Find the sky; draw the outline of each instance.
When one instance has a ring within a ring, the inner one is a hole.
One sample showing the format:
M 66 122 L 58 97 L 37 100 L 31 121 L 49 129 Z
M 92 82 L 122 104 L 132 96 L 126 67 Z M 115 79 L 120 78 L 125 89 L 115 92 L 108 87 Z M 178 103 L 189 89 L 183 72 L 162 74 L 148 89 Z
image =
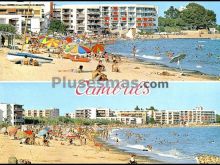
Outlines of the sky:
M 176 1 L 172 1 L 168 2 L 160 1 L 125 1 L 127 2 L 119 1 L 84 1 L 86 2 L 80 1 L 76 1 L 72 2 L 68 1 L 64 2 L 54 1 L 57 6 L 72 4 L 86 4 L 84 5 L 93 4 L 130 4 L 145 4 L 158 6 L 159 10 L 159 16 L 163 16 L 165 11 L 171 6 L 178 8 L 185 6 L 190 2 L 194 2 L 198 3 L 208 9 L 212 10 L 216 13 L 217 17 L 216 15 L 217 20 L 217 24 L 220 24 L 220 2 L 218 1 L 182 1 L 184 2 Z
M 197 82 L 189 82 L 169 83 L 169 88 L 163 89 L 152 89 L 148 95 L 136 96 L 126 96 L 121 94 L 113 96 L 76 96 L 75 92 L 73 88 L 64 88 L 60 85 L 53 89 L 51 83 L 27 83 L 4 83 L 0 83 L 0 103 L 15 103 L 24 105 L 24 109 L 35 109 L 56 108 L 60 108 L 60 114 L 63 115 L 69 112 L 73 112 L 77 108 L 84 108 L 89 107 L 100 108 L 110 108 L 114 110 L 133 110 L 137 105 L 141 108 L 146 108 L 152 106 L 160 110 L 177 110 L 192 109 L 198 106 L 202 106 L 206 109 L 210 110 L 214 110 L 220 115 L 220 104 L 219 99 L 220 83 L 214 82 L 205 82 L 201 83 Z

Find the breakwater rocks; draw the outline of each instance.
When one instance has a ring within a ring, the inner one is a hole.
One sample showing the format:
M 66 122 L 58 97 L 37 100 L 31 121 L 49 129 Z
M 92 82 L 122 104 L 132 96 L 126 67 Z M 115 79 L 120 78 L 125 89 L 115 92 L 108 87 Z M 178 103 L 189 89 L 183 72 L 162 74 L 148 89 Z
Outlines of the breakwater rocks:
M 220 156 L 210 155 L 200 155 L 198 156 L 197 157 L 197 162 L 200 164 L 220 164 Z

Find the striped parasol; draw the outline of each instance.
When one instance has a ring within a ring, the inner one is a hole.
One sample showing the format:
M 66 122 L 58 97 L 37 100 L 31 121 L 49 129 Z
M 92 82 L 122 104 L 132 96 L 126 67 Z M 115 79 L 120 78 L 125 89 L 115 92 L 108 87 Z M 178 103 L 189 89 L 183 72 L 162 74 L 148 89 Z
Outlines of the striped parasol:
M 102 52 L 106 49 L 105 48 L 103 44 L 97 44 L 93 46 L 91 50 L 93 53 L 97 53 Z
M 70 52 L 74 54 L 78 54 L 76 55 L 83 54 L 90 53 L 91 51 L 88 47 L 84 46 L 75 45 L 71 50 Z
M 59 40 L 53 38 L 49 39 L 46 43 L 46 45 L 48 48 L 53 47 L 57 48 L 59 45 L 60 44 L 60 40 Z

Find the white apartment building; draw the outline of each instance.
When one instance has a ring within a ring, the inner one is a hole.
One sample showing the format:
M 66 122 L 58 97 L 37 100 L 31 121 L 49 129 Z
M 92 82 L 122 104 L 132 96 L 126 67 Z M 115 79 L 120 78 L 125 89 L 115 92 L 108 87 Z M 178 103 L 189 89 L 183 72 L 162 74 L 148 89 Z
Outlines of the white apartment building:
M 209 110 L 204 110 L 203 107 L 196 107 L 195 109 L 191 110 L 172 111 L 166 111 L 164 110 L 160 111 L 156 111 L 154 114 L 154 119 L 156 123 L 165 124 L 178 124 L 183 123 L 181 124 L 204 123 L 214 123 L 216 120 L 216 116 L 215 111 Z
M 74 118 L 75 118 L 75 113 L 73 112 L 69 113 L 67 113 L 66 112 L 65 117 Z
M 16 29 L 17 33 L 20 34 L 22 33 L 22 21 L 25 21 L 25 17 L 24 19 L 21 15 L 0 15 L 0 24 L 9 24 L 13 25 Z
M 67 5 L 61 6 L 55 9 L 54 18 L 59 19 L 65 23 L 69 32 L 83 33 L 84 32 L 91 32 L 97 34 L 103 28 L 107 29 L 116 30 L 126 30 L 134 28 L 145 31 L 156 31 L 158 26 L 158 7 L 150 5 L 139 5 L 135 4 L 113 5 L 104 5 Z
M 215 111 L 209 110 L 204 110 L 204 108 L 202 107 L 196 107 L 195 109 L 191 110 L 184 110 L 180 111 L 180 122 L 183 123 L 214 123 L 216 120 L 216 116 Z
M 75 110 L 75 118 L 83 118 L 96 119 L 102 117 L 112 117 L 114 112 L 107 108 L 79 108 Z
M 98 119 L 105 119 L 113 121 L 118 121 L 122 122 L 126 124 L 143 124 L 146 120 L 143 119 L 142 116 L 125 116 L 121 115 L 122 111 L 120 111 L 120 115 L 114 111 L 108 108 L 80 108 L 75 110 L 75 118 L 81 118 Z M 127 111 L 126 112 L 127 114 Z
M 2 121 L 12 125 L 16 125 L 19 124 L 17 125 L 24 123 L 23 114 L 24 108 L 23 110 L 23 105 L 17 104 L 0 103 L 0 121 Z
M 138 117 L 123 117 L 117 116 L 119 117 L 99 117 L 99 119 L 104 119 L 112 121 L 119 121 L 125 124 L 143 124 L 144 123 L 142 118 Z
M 20 34 L 24 32 L 25 26 L 25 21 L 27 18 L 27 30 L 33 32 L 39 32 L 43 26 L 44 25 L 44 21 L 49 18 L 52 13 L 53 9 L 53 3 L 51 2 L 28 2 L 30 1 L 22 2 L 18 2 L 6 1 L 0 3 L 0 18 L 5 18 L 4 21 L 7 24 L 11 24 L 16 27 L 16 28 Z M 30 9 L 29 7 L 30 4 Z
M 59 117 L 59 109 L 57 108 L 49 108 L 51 109 L 39 110 L 25 110 L 25 116 L 28 117 L 39 117 L 54 118 Z
M 164 110 L 160 111 L 156 111 L 154 114 L 154 119 L 156 123 L 165 124 L 179 124 L 179 112 L 177 111 L 169 111 Z

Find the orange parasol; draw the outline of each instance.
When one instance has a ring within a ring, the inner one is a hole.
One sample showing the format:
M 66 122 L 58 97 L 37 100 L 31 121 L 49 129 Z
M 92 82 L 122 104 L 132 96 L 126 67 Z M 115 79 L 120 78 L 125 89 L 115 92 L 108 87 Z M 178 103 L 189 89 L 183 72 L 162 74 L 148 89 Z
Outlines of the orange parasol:
M 103 52 L 105 49 L 103 44 L 97 44 L 92 47 L 92 52 L 95 53 Z
M 67 43 L 72 43 L 72 41 L 73 41 L 71 37 L 66 37 L 65 40 Z

